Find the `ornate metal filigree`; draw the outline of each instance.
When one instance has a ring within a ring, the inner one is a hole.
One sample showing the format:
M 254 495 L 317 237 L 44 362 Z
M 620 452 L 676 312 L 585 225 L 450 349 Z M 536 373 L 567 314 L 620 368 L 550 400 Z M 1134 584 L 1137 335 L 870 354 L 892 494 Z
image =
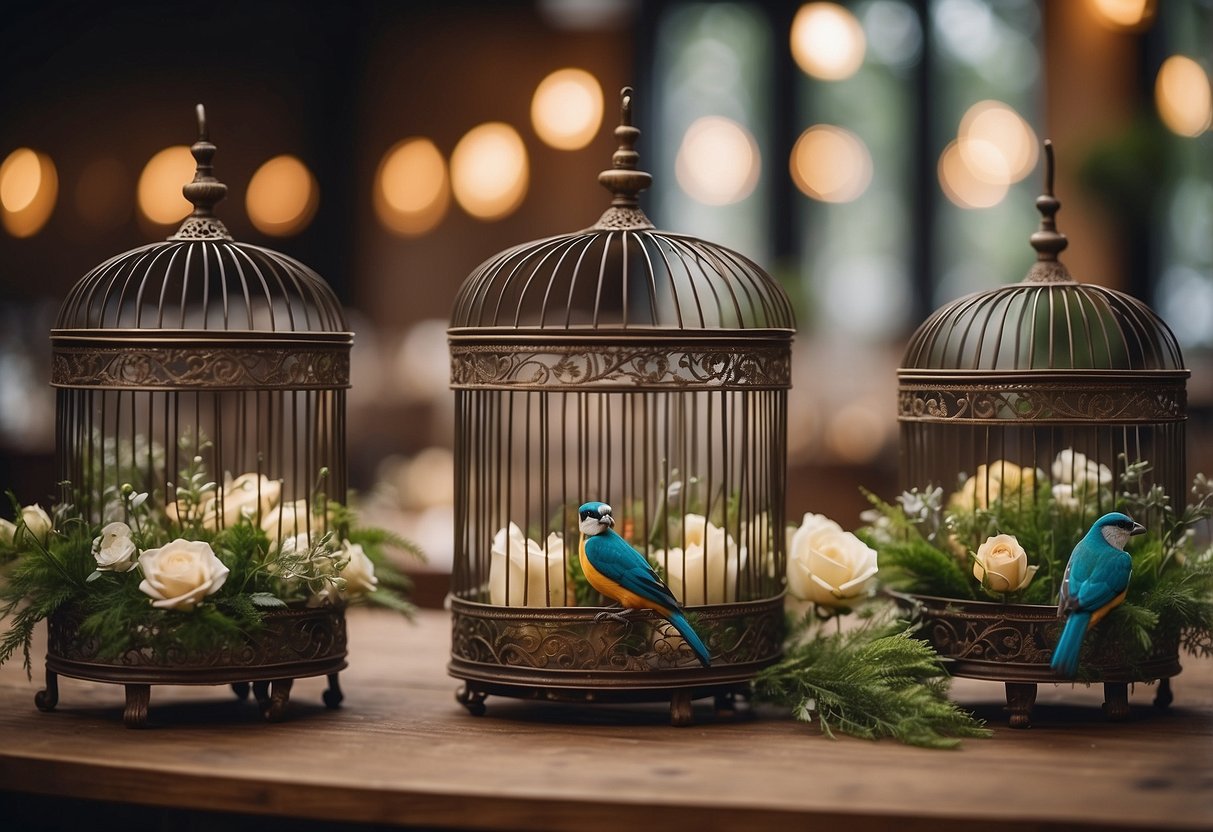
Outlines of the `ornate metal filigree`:
M 48 663 L 58 660 L 119 669 L 171 669 L 177 671 L 228 669 L 233 670 L 302 663 L 344 657 L 348 640 L 343 609 L 331 607 L 299 610 L 276 610 L 265 613 L 263 629 L 242 643 L 218 649 L 199 652 L 176 646 L 158 650 L 146 641 L 135 640 L 134 644 L 117 657 L 102 658 L 102 646 L 96 639 L 84 637 L 79 631 L 80 617 L 69 612 L 56 613 L 48 619 Z
M 1076 384 L 1072 383 L 929 385 L 902 384 L 899 393 L 899 419 L 903 421 L 947 422 L 1004 422 L 1008 421 L 1150 423 L 1183 421 L 1186 409 L 1186 390 L 1182 381 L 1174 384 Z
M 229 240 L 233 239 L 223 223 L 215 217 L 198 217 L 192 216 L 187 218 L 175 233 L 166 239 L 173 241 L 208 240 Z
M 688 386 L 728 389 L 782 388 L 790 385 L 790 350 L 787 345 L 708 349 L 697 351 L 652 345 L 622 346 L 489 346 L 453 344 L 451 348 L 451 385 L 456 388 L 476 388 L 541 387 L 547 389 Z
M 320 348 L 280 347 L 159 347 L 140 345 L 110 348 L 78 347 L 55 344 L 52 362 L 52 386 L 152 389 L 182 388 L 187 389 L 334 389 L 349 387 L 349 346 L 344 344 Z
M 642 230 L 656 228 L 642 210 L 636 207 L 629 207 L 611 206 L 588 231 L 631 230 Z
M 504 614 L 500 607 L 479 608 L 459 603 L 453 614 L 452 657 L 484 666 L 552 672 L 572 671 L 640 673 L 680 669 L 692 675 L 703 670 L 687 644 L 670 625 L 660 619 L 635 617 L 632 622 L 595 621 L 591 613 L 553 610 L 527 610 L 525 614 Z M 783 609 L 776 598 L 774 604 L 738 605 L 696 610 L 695 626 L 712 653 L 713 671 L 724 667 L 773 661 L 780 653 L 783 628 Z

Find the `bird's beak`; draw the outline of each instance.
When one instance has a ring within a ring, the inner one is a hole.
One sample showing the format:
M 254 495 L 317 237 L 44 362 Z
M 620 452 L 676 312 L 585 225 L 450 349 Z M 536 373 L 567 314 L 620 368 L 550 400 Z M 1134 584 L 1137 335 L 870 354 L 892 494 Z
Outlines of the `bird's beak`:
M 1139 523 L 1135 522 L 1133 528 L 1130 533 L 1131 536 L 1139 535 L 1145 533 L 1147 530 L 1145 526 Z
M 608 514 L 609 515 L 604 515 L 600 518 L 602 523 L 603 523 L 609 527 L 614 528 L 615 522 L 612 516 Z

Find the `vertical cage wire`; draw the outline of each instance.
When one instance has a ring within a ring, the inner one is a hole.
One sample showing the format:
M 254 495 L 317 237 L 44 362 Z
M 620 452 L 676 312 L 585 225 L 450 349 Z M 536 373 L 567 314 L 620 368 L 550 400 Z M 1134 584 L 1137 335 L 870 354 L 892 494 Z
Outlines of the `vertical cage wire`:
M 113 257 L 84 276 L 63 301 L 52 335 L 52 385 L 57 388 L 57 471 L 86 517 L 97 523 L 113 518 L 118 492 L 125 483 L 153 493 L 168 512 L 176 511 L 176 489 L 181 473 L 197 455 L 216 484 L 216 522 L 225 526 L 224 493 L 228 479 L 250 473 L 281 483 L 281 503 L 306 500 L 306 531 L 315 523 L 327 524 L 327 513 L 309 510 L 314 499 L 346 501 L 345 411 L 351 341 L 341 306 L 327 284 L 310 268 L 278 252 L 234 241 L 212 211 L 227 189 L 210 174 L 215 146 L 206 139 L 205 120 L 199 107 L 200 140 L 191 148 L 199 167 L 194 180 L 183 191 L 196 208 L 171 238 Z
M 1162 486 L 1175 502 L 1186 498 L 1186 371 L 1177 340 L 1164 322 L 1141 301 L 1113 290 L 1076 282 L 1056 257 L 1068 244 L 1054 222 L 1060 204 L 1052 195 L 1053 164 L 1052 145 L 1046 142 L 1046 193 L 1036 201 L 1042 216 L 1041 229 L 1030 238 L 1038 259 L 1023 282 L 963 297 L 939 309 L 911 336 L 899 374 L 899 409 L 902 488 L 940 486 L 949 494 L 964 487 L 976 510 L 998 495 L 1003 472 L 1015 466 L 1062 483 L 1076 483 L 1083 457 L 1109 486 L 1083 489 L 1073 496 L 1078 510 L 1102 512 L 1113 509 L 1115 486 L 1128 465 L 1144 460 L 1152 465 L 1144 482 Z M 1037 499 L 1038 490 L 1019 488 L 1016 499 Z
M 774 280 L 746 257 L 704 240 L 657 230 L 638 207 L 637 196 L 651 178 L 636 168 L 638 131 L 630 123 L 630 90 L 625 90 L 619 149 L 600 180 L 615 197 L 597 224 L 583 231 L 516 246 L 489 259 L 468 276 L 455 300 L 449 333 L 456 422 L 452 674 L 467 681 L 460 700 L 475 712 L 487 693 L 597 701 L 607 694 L 662 698 L 689 686 L 705 692 L 742 683 L 780 654 L 786 555 L 785 517 L 787 398 L 794 317 L 789 299 Z M 617 532 L 649 559 L 693 618 L 712 655 L 711 668 L 702 667 L 679 636 L 656 619 L 631 628 L 595 617 L 607 602 L 579 578 L 577 506 L 593 499 L 611 504 Z

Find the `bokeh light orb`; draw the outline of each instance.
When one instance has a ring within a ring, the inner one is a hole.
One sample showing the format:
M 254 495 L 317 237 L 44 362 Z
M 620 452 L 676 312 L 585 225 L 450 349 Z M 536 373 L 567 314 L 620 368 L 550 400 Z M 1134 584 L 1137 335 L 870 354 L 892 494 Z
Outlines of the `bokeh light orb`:
M 531 109 L 532 124 L 539 138 L 551 147 L 562 150 L 576 150 L 587 146 L 597 134 L 602 121 L 604 104 L 601 86 L 595 77 L 584 69 L 566 68 L 551 73 L 540 82 L 532 98 Z
M 23 238 L 32 236 L 42 229 L 52 214 L 57 200 L 58 190 L 58 177 L 56 167 L 48 155 L 23 146 L 11 152 L 0 165 L 0 220 L 8 233 L 15 237 Z
M 687 129 L 677 153 L 675 161 L 675 176 L 683 191 L 696 201 L 709 205 L 725 205 L 740 201 L 751 194 L 757 184 L 760 168 L 760 154 L 756 140 L 746 128 L 737 122 L 721 116 L 706 116 L 695 120 Z
M 412 237 L 427 233 L 439 224 L 448 210 L 451 195 L 446 161 L 434 142 L 424 137 L 411 137 L 397 143 L 384 154 L 375 177 L 374 206 L 380 222 L 390 231 L 401 236 Z
M 835 125 L 819 124 L 810 127 L 801 134 L 793 148 L 790 160 L 790 171 L 797 188 L 812 199 L 832 203 L 843 203 L 853 201 L 865 192 L 873 176 L 873 161 L 868 147 L 856 134 Z
M 866 41 L 862 25 L 848 9 L 838 4 L 829 2 L 812 2 L 802 6 L 795 15 L 790 34 L 790 44 L 793 57 L 800 68 L 810 76 L 824 80 L 843 80 L 853 75 L 861 66 L 865 57 Z
M 137 185 L 137 201 L 140 211 L 147 220 L 159 225 L 169 225 L 179 222 L 193 210 L 193 206 L 184 198 L 182 187 L 193 180 L 196 163 L 187 145 L 177 145 L 159 151 L 144 166 Z
M 1202 66 L 1190 57 L 1174 55 L 1165 60 L 1159 70 L 1155 84 L 1155 103 L 1161 119 L 1170 130 L 1182 136 L 1195 137 L 1208 130 L 1213 122 L 1213 95 L 1209 77 Z
M 279 155 L 263 163 L 250 179 L 246 195 L 246 208 L 250 220 L 260 232 L 274 236 L 288 236 L 303 231 L 314 217 L 319 201 L 318 186 L 313 175 L 302 161 L 291 155 Z
M 469 215 L 484 220 L 503 219 L 519 207 L 527 192 L 529 176 L 529 163 L 525 146 L 517 131 L 509 125 L 501 122 L 490 122 L 475 127 L 462 137 L 451 154 L 450 166 L 451 188 L 456 201 Z

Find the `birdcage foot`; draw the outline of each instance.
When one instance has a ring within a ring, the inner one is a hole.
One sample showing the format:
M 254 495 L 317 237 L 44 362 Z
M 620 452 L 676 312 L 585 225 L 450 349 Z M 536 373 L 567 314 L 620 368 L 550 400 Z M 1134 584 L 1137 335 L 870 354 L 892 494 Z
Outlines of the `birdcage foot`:
M 231 688 L 234 694 L 239 700 L 243 701 L 248 699 L 250 692 L 250 684 L 247 682 L 237 682 L 231 684 Z
M 327 675 L 328 683 L 328 688 L 323 692 L 322 697 L 325 706 L 330 709 L 335 709 L 339 707 L 343 701 L 344 697 L 339 684 L 339 674 L 333 673 Z
M 618 611 L 612 610 L 605 610 L 600 612 L 595 615 L 594 620 L 597 623 L 603 623 L 608 620 L 626 624 L 630 622 L 629 616 L 636 610 L 625 608 Z
M 1169 708 L 1174 699 L 1169 678 L 1163 678 L 1159 680 L 1159 685 L 1153 703 L 1154 707 L 1160 709 L 1165 709 Z
M 486 710 L 485 701 L 488 694 L 482 691 L 476 690 L 465 684 L 457 689 L 455 695 L 456 701 L 462 705 L 474 716 L 483 716 Z
M 52 711 L 56 706 L 59 698 L 58 685 L 58 675 L 52 671 L 46 670 L 46 685 L 44 690 L 38 691 L 35 695 L 35 705 L 40 711 L 47 712 Z
M 1007 704 L 1006 708 L 1010 713 L 1009 725 L 1013 728 L 1031 728 L 1031 711 L 1037 695 L 1037 685 L 1029 683 L 1009 683 L 1005 683 Z
M 262 715 L 267 722 L 278 722 L 284 717 L 289 700 L 290 692 L 294 679 L 275 680 L 271 683 L 270 692 L 267 702 L 262 705 Z
M 671 694 L 671 725 L 678 727 L 692 726 L 694 720 L 691 693 L 687 691 L 679 691 Z
M 1104 698 L 1103 709 L 1107 719 L 1111 721 L 1122 721 L 1128 718 L 1130 711 L 1128 699 L 1128 683 L 1116 683 L 1106 682 L 1104 686 Z
M 127 684 L 125 688 L 126 699 L 123 719 L 126 726 L 133 729 L 146 727 L 150 697 L 150 684 Z

